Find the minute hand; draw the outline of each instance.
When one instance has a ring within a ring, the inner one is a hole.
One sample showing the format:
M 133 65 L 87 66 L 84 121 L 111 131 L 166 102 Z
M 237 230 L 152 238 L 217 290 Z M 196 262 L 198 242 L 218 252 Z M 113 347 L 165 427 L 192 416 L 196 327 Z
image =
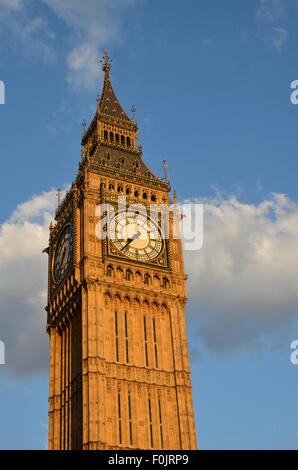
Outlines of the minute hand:
M 139 230 L 137 233 L 132 236 L 132 237 L 127 240 L 127 242 L 121 250 L 122 251 L 131 243 L 141 235 L 141 233 Z

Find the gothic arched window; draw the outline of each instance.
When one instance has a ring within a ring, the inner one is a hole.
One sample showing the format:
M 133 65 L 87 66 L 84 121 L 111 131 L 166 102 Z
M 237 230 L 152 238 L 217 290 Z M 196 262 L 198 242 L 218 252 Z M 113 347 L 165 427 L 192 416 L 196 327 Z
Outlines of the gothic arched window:
M 113 275 L 113 270 L 112 266 L 109 265 L 107 268 L 107 275 L 108 277 L 112 277 Z

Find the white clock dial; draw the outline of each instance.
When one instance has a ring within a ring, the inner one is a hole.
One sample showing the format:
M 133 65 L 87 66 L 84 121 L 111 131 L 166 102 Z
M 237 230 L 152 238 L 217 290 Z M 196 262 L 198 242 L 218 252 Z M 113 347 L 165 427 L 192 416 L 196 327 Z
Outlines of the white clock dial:
M 163 248 L 163 244 L 160 230 L 155 222 L 148 218 L 146 214 L 138 213 L 127 211 L 123 211 L 113 217 L 109 224 L 109 237 L 112 241 L 114 245 L 121 254 L 137 261 L 151 261 L 159 256 Z

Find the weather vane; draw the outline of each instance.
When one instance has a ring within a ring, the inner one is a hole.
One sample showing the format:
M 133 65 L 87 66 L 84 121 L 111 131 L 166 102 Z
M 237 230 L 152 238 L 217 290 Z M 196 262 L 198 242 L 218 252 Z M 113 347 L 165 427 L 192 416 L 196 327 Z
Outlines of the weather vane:
M 108 52 L 105 48 L 104 55 L 100 61 L 102 64 L 103 62 L 103 71 L 107 72 L 111 69 L 111 65 L 112 59 L 108 56 Z

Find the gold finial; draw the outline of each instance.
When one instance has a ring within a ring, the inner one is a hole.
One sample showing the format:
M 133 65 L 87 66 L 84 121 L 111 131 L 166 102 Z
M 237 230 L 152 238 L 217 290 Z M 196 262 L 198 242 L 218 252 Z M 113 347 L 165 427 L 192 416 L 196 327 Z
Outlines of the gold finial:
M 103 71 L 108 72 L 109 72 L 111 68 L 111 64 L 112 60 L 108 55 L 108 53 L 107 49 L 105 49 L 104 54 L 105 54 L 100 61 L 102 64 L 103 62 Z
M 163 160 L 163 164 L 162 167 L 164 170 L 165 176 L 165 180 L 167 180 L 167 172 L 166 170 L 168 166 L 168 164 L 166 164 L 166 160 Z
M 58 199 L 58 209 L 60 205 L 60 201 L 62 194 L 62 193 L 59 187 L 58 189 L 58 193 L 57 191 L 56 195 Z
M 54 228 L 54 226 L 51 220 L 49 227 L 50 231 Z
M 132 105 L 131 111 L 133 115 L 133 122 L 136 122 L 136 115 L 135 117 L 136 110 L 134 105 Z

